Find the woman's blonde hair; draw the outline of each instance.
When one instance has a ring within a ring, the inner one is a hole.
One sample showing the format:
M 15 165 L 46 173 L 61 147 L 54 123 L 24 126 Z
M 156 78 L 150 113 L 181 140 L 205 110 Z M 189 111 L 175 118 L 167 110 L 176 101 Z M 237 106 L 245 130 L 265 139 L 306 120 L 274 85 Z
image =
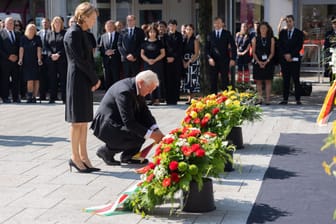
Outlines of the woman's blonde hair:
M 34 30 L 34 36 L 35 36 L 37 32 L 37 28 L 36 28 L 35 24 L 28 24 L 26 27 L 24 34 L 25 36 L 29 36 L 30 32 L 29 34 L 29 31 L 33 26 Z
M 54 26 L 57 20 L 58 21 L 59 21 L 61 25 L 61 30 L 65 29 L 64 28 L 64 24 L 62 23 L 64 23 L 61 17 L 60 16 L 56 16 L 52 19 L 51 26 L 51 30 L 55 32 L 55 26 Z
M 97 8 L 94 7 L 91 3 L 87 2 L 83 2 L 76 7 L 74 15 L 75 19 L 76 20 L 79 25 L 80 23 L 80 25 L 84 23 L 84 17 L 88 17 L 93 13 L 95 12 L 98 15 L 99 14 Z

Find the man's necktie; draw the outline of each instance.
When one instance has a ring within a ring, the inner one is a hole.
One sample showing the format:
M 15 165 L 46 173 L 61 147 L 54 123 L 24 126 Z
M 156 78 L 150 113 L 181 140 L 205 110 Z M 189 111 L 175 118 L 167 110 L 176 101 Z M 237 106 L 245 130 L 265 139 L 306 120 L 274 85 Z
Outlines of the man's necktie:
M 292 33 L 294 31 L 290 30 L 288 32 L 288 39 L 291 39 Z
M 110 36 L 109 43 L 110 48 L 112 48 L 113 42 L 112 33 L 109 33 Z
M 133 29 L 131 27 L 130 32 L 130 37 L 134 36 L 133 35 Z
M 9 31 L 11 37 L 10 37 L 12 45 L 13 43 L 14 45 L 15 39 L 13 32 L 14 31 Z

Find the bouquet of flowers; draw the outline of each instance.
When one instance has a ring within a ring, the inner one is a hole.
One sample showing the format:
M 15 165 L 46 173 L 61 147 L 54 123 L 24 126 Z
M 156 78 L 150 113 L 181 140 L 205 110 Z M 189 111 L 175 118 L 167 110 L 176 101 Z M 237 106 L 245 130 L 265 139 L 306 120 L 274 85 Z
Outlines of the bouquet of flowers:
M 225 139 L 233 127 L 240 126 L 245 121 L 254 121 L 261 118 L 261 108 L 255 104 L 258 96 L 252 92 L 246 92 L 240 93 L 233 90 L 229 90 L 216 94 L 218 95 L 212 94 L 196 100 L 192 100 L 191 104 L 186 111 L 186 116 L 182 122 L 182 126 L 187 127 L 194 127 L 198 128 L 203 132 L 210 131 L 216 133 Z
M 126 205 L 130 209 L 137 213 L 145 214 L 153 209 L 156 205 L 161 204 L 168 199 L 173 200 L 175 193 L 181 190 L 188 191 L 190 183 L 192 180 L 197 182 L 199 188 L 201 189 L 203 182 L 203 177 L 218 177 L 220 173 L 223 173 L 225 164 L 231 158 L 227 153 L 227 145 L 216 134 L 209 132 L 202 133 L 198 128 L 189 128 L 185 127 L 173 130 L 166 136 L 162 140 L 156 149 L 153 159 L 148 165 L 136 171 L 142 174 L 141 178 L 142 182 L 139 189 L 131 196 Z

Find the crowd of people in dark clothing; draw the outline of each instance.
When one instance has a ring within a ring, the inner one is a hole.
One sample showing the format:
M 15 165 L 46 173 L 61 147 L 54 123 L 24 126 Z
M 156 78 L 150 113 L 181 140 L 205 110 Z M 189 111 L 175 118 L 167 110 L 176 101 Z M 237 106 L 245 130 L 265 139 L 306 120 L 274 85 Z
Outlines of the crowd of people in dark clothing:
M 136 27 L 136 19 L 134 15 L 127 15 L 125 27 L 121 21 L 108 20 L 105 24 L 103 33 L 96 40 L 94 35 L 88 31 L 89 43 L 93 49 L 93 55 L 98 50 L 102 58 L 102 64 L 104 76 L 102 86 L 106 90 L 117 81 L 123 78 L 134 76 L 143 70 L 153 70 L 158 76 L 161 85 L 147 98 L 150 105 L 160 105 L 163 101 L 168 105 L 176 105 L 181 91 L 187 93 L 188 97 L 187 104 L 189 104 L 195 93 L 200 92 L 200 41 L 193 24 L 182 24 L 180 32 L 176 29 L 178 25 L 176 20 L 160 21 L 150 24 L 145 24 L 140 27 Z M 260 98 L 259 103 L 263 103 L 263 89 L 266 93 L 264 104 L 270 105 L 271 83 L 273 78 L 275 65 L 280 63 L 284 82 L 283 104 L 288 104 L 290 78 L 294 80 L 296 103 L 301 104 L 299 91 L 300 85 L 299 77 L 301 56 L 300 52 L 303 42 L 303 32 L 294 27 L 294 17 L 290 15 L 285 18 L 287 27 L 279 31 L 279 37 L 275 39 L 271 26 L 266 22 L 256 22 L 251 30 L 246 23 L 242 23 L 240 31 L 233 35 L 225 28 L 224 22 L 219 16 L 213 20 L 213 31 L 207 35 L 207 39 L 205 43 L 205 56 L 210 66 L 209 75 L 210 89 L 211 93 L 217 93 L 219 89 L 226 89 L 232 82 L 229 75 L 230 67 L 237 65 L 237 83 L 250 83 L 250 67 L 252 62 L 253 79 L 256 83 L 257 90 Z M 35 24 L 31 23 L 27 25 L 25 29 L 20 21 L 9 17 L 4 20 L 3 27 L 0 31 L 0 94 L 3 103 L 20 103 L 23 98 L 28 103 L 34 103 L 44 101 L 55 103 L 58 99 L 65 103 L 66 95 L 67 60 L 65 55 L 63 39 L 66 32 L 63 17 L 56 16 L 50 21 L 45 17 L 41 23 L 42 29 L 38 31 Z M 77 22 L 70 18 L 68 26 Z

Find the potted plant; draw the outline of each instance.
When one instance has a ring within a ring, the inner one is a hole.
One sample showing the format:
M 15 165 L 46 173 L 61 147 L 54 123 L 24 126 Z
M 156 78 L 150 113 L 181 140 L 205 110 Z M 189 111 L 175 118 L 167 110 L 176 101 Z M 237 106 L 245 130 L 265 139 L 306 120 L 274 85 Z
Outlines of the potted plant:
M 168 200 L 173 201 L 176 193 L 180 191 L 186 192 L 190 192 L 191 182 L 197 185 L 198 190 L 203 189 L 204 180 L 208 181 L 207 177 L 218 177 L 224 170 L 225 163 L 229 158 L 227 152 L 227 146 L 220 137 L 213 133 L 209 132 L 202 133 L 200 129 L 183 127 L 173 130 L 166 136 L 162 140 L 158 146 L 153 157 L 153 161 L 146 166 L 137 170 L 141 175 L 142 182 L 139 189 L 135 193 L 131 195 L 129 200 L 127 201 L 126 206 L 133 211 L 144 215 L 154 209 L 154 207 Z M 209 197 L 213 198 L 212 189 L 207 192 L 211 192 Z M 182 194 L 190 197 L 190 193 Z M 209 202 L 210 209 L 214 208 Z M 207 208 L 202 209 L 207 211 Z M 202 197 L 206 197 L 204 194 Z
M 238 91 L 230 90 L 228 91 L 224 91 L 216 95 L 212 94 L 192 101 L 190 106 L 186 111 L 186 116 L 182 122 L 182 126 L 189 127 L 198 127 L 202 132 L 209 131 L 216 133 L 226 140 L 233 128 L 239 127 L 246 121 L 252 122 L 261 118 L 261 106 L 255 105 L 257 98 L 256 94 L 253 92 L 245 92 L 239 93 Z M 241 143 L 234 142 L 234 144 L 240 147 L 242 146 L 242 134 L 240 137 Z

